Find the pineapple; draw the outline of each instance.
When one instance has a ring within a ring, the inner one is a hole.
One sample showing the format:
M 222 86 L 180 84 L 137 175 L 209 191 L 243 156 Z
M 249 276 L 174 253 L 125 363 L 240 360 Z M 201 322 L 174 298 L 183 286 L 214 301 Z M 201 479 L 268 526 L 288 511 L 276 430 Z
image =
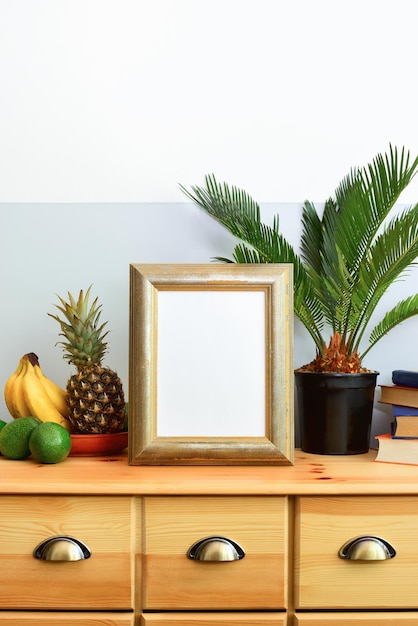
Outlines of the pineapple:
M 64 357 L 77 368 L 77 372 L 70 377 L 67 383 L 67 401 L 70 411 L 69 419 L 73 433 L 92 434 L 117 432 L 123 429 L 125 414 L 125 404 L 122 383 L 117 374 L 110 369 L 102 366 L 102 361 L 107 349 L 107 344 L 104 340 L 109 331 L 104 331 L 107 321 L 98 325 L 102 306 L 97 304 L 97 296 L 89 308 L 90 285 L 85 295 L 80 291 L 77 302 L 68 291 L 69 302 L 58 296 L 62 306 L 56 304 L 56 308 L 66 317 L 62 319 L 57 315 L 47 313 L 61 325 L 61 335 L 66 339 L 59 343 L 65 348 Z

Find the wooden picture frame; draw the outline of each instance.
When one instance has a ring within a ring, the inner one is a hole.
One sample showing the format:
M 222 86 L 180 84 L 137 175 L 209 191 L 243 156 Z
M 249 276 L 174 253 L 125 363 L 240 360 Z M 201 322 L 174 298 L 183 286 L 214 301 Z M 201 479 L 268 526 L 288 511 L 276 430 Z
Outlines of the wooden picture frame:
M 293 329 L 293 265 L 286 264 L 130 264 L 129 432 L 129 465 L 289 465 L 293 463 L 294 440 Z

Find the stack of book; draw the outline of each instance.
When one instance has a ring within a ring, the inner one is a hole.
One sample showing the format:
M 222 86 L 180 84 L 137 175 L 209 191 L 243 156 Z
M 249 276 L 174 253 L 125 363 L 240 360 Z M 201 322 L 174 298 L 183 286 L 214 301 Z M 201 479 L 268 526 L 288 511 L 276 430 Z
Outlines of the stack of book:
M 390 433 L 377 436 L 379 447 L 376 459 L 378 461 L 418 465 L 418 371 L 400 370 L 393 370 L 392 375 L 392 385 L 381 385 L 381 393 L 380 402 L 392 405 L 393 420 Z

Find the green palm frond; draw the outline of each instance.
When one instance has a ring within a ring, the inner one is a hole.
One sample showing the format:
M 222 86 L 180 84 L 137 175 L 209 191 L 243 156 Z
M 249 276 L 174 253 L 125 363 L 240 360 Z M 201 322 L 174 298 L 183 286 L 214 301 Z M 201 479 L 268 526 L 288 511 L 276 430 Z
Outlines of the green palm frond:
M 367 264 L 367 257 L 376 235 L 400 194 L 412 179 L 418 164 L 417 158 L 410 166 L 409 154 L 402 149 L 400 158 L 396 149 L 390 148 L 389 155 L 378 155 L 370 165 L 361 169 L 354 169 L 342 180 L 335 193 L 335 212 L 329 211 L 323 218 L 324 231 L 323 268 L 324 276 L 332 277 L 334 283 L 342 286 L 346 283 L 347 273 L 351 275 L 351 286 L 340 296 L 349 302 L 351 291 L 360 281 L 361 268 Z M 346 308 L 347 331 L 350 318 L 356 315 L 355 309 Z M 345 259 L 342 265 L 340 255 Z
M 256 264 L 266 263 L 264 255 L 262 255 L 256 250 L 242 244 L 239 244 L 234 248 L 233 257 L 235 263 Z
M 337 189 L 335 195 L 337 204 L 339 208 L 338 219 L 334 234 L 336 244 L 343 253 L 349 267 L 356 271 L 360 265 L 379 229 L 391 211 L 403 190 L 408 186 L 417 169 L 418 163 L 418 157 L 411 165 L 409 154 L 403 148 L 399 158 L 397 150 L 390 147 L 389 153 L 385 155 L 377 155 L 371 164 L 360 169 L 355 169 L 342 182 Z
M 294 311 L 296 315 L 307 329 L 319 351 L 322 352 L 325 345 L 321 333 L 323 326 L 323 311 L 320 303 L 316 297 L 309 277 L 300 261 L 291 248 L 285 247 L 286 254 L 271 256 L 276 260 L 270 261 L 265 261 L 266 256 L 251 248 L 243 244 L 239 244 L 234 248 L 233 257 L 235 263 L 257 264 L 269 262 L 272 263 L 293 263 L 294 276 L 293 277 L 295 287 L 294 292 Z M 222 260 L 218 256 L 216 260 Z
M 313 203 L 306 201 L 303 206 L 302 218 L 301 253 L 301 257 L 306 266 L 309 273 L 318 290 L 321 290 L 321 284 L 317 285 L 318 280 L 322 273 L 322 258 L 321 251 L 323 247 L 323 226 L 320 218 Z M 327 204 L 324 210 L 327 213 Z
M 217 182 L 213 174 L 205 176 L 205 181 L 206 187 L 192 186 L 190 191 L 180 185 L 181 189 L 192 201 L 203 209 L 231 232 L 236 237 L 244 240 L 249 230 L 251 224 L 261 225 L 260 216 L 260 209 L 258 205 L 247 192 L 234 186 L 230 186 L 225 183 L 221 184 Z
M 415 294 L 399 302 L 394 308 L 387 312 L 379 323 L 372 330 L 369 337 L 369 347 L 363 352 L 362 357 L 364 357 L 374 345 L 392 329 L 408 319 L 418 314 L 418 294 Z
M 332 329 L 333 333 L 337 332 L 342 336 L 344 343 L 351 328 L 351 315 L 352 303 L 349 296 L 353 289 L 353 278 L 349 269 L 346 265 L 345 260 L 340 250 L 336 249 L 336 261 L 333 268 L 324 268 L 321 278 L 323 286 L 323 294 L 322 298 L 323 314 L 328 324 Z
M 236 245 L 231 259 L 216 257 L 219 261 L 241 263 L 292 263 L 294 270 L 294 311 L 311 335 L 318 352 L 322 353 L 327 343 L 323 334 L 326 328 L 339 334 L 348 353 L 357 353 L 363 336 L 381 298 L 395 281 L 401 279 L 418 258 L 418 205 L 409 208 L 390 218 L 390 214 L 402 191 L 407 187 L 418 170 L 418 157 L 412 161 L 408 151 L 390 146 L 388 154 L 378 154 L 372 162 L 363 168 L 353 168 L 337 187 L 333 197 L 327 198 L 321 217 L 313 203 L 305 201 L 302 212 L 302 234 L 299 254 L 280 232 L 278 215 L 274 219 L 272 227 L 262 222 L 259 204 L 247 193 L 225 183 L 219 184 L 213 174 L 205 177 L 205 187 L 193 186 L 190 191 L 180 186 L 187 197 L 231 232 L 240 242 Z M 386 315 L 370 334 L 370 344 L 362 356 L 395 325 L 418 313 L 418 294 L 400 303 Z
M 357 349 L 370 319 L 382 297 L 394 282 L 403 278 L 418 258 L 418 205 L 415 206 L 400 213 L 389 222 L 383 231 L 376 239 L 359 271 L 359 279 L 353 287 L 351 296 L 352 310 L 352 317 L 355 324 L 352 335 L 352 349 Z

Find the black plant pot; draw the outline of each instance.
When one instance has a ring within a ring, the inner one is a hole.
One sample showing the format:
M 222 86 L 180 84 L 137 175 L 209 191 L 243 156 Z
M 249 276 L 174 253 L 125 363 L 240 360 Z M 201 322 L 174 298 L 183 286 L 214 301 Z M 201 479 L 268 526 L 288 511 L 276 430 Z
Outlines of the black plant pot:
M 295 376 L 302 451 L 311 453 L 334 455 L 349 455 L 366 453 L 369 449 L 369 445 L 375 388 L 378 372 L 371 372 L 356 374 L 339 374 L 296 371 Z

